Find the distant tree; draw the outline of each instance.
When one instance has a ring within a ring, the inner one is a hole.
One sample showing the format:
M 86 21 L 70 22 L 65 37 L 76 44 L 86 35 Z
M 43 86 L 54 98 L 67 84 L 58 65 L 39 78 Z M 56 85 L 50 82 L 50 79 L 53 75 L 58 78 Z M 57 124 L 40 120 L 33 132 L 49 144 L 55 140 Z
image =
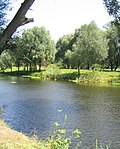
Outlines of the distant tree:
M 70 67 L 70 60 L 71 54 L 71 50 L 67 50 L 65 53 L 65 59 L 64 57 L 68 70 Z
M 34 27 L 32 28 L 27 30 L 23 32 L 23 33 L 19 40 L 19 50 L 17 51 L 21 50 L 22 52 L 21 51 L 22 58 L 24 62 L 28 69 L 28 65 L 29 65 L 31 70 L 32 68 L 33 66 L 35 70 L 36 68 L 37 70 L 36 66 L 39 65 L 39 70 L 40 70 L 42 63 L 45 62 L 50 63 L 54 61 L 55 53 L 55 45 L 53 41 L 52 41 L 49 33 L 44 27 L 38 28 L 40 27 Z
M 69 59 L 71 67 L 73 68 L 77 68 L 78 72 L 78 75 L 80 75 L 80 69 L 82 66 L 82 52 L 77 46 L 75 47 L 74 45 L 74 50 L 75 51 L 71 52 L 70 57 L 70 61 Z
M 99 29 L 95 23 L 96 22 L 92 22 L 88 25 L 86 25 L 86 24 L 82 26 L 77 30 L 76 29 L 77 35 L 79 32 L 79 35 L 77 39 L 77 41 L 74 45 L 73 50 L 74 48 L 72 55 L 71 54 L 71 59 L 75 59 L 73 62 L 75 61 L 76 66 L 77 64 L 78 71 L 79 73 L 79 68 L 82 67 L 89 69 L 90 69 L 90 67 L 97 63 L 99 63 L 107 57 L 107 41 L 106 39 L 103 31 Z M 73 54 L 73 58 L 72 56 Z
M 108 63 L 108 67 L 109 65 L 112 72 L 114 68 L 115 72 L 118 67 L 120 62 L 120 40 L 118 28 L 113 24 L 109 24 L 108 27 L 107 31 L 108 45 L 108 59 L 107 57 Z
M 14 60 L 9 50 L 4 50 L 0 56 L 1 66 L 1 67 L 3 70 L 7 68 L 10 68 L 12 73 L 12 68 L 14 61 Z
M 1 57 L 0 58 L 0 68 L 4 73 L 4 71 L 6 68 L 6 67 Z
M 67 51 L 68 50 L 72 50 L 72 46 L 74 42 L 72 41 L 71 43 L 71 41 L 73 38 L 74 37 L 73 34 L 68 34 L 66 35 L 62 36 L 64 37 L 59 38 L 59 39 L 56 44 L 56 48 L 57 50 L 55 58 L 57 62 L 62 60 L 65 66 L 67 66 L 67 61 L 65 60 L 67 60 L 65 56 L 65 54 Z
M 15 50 L 11 50 L 12 55 L 13 55 L 15 66 L 18 67 L 18 73 L 19 71 L 21 66 L 23 66 L 24 56 L 24 48 L 20 48 L 22 47 L 22 42 L 21 37 L 15 37 L 12 43 L 12 47 L 14 42 L 15 45 L 13 49 Z

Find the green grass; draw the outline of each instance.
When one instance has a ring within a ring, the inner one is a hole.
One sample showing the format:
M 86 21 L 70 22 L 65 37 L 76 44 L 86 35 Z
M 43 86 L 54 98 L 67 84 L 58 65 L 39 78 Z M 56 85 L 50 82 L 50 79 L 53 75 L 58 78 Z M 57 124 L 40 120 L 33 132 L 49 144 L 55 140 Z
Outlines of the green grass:
M 20 72 L 18 72 L 16 67 L 13 68 L 13 72 L 10 71 L 10 69 L 5 70 L 5 72 L 1 72 L 1 76 L 7 75 L 16 76 L 28 77 L 29 78 L 43 80 L 61 80 L 72 81 L 81 84 L 90 84 L 107 85 L 120 85 L 120 71 L 112 72 L 109 70 L 97 71 L 99 70 L 80 70 L 80 75 L 77 74 L 77 69 L 59 69 L 59 68 L 54 66 L 54 65 L 49 66 L 51 67 L 45 68 L 40 72 L 30 72 L 23 71 L 23 69 L 21 66 Z
M 112 72 L 109 70 L 103 71 L 99 71 L 85 70 L 81 70 L 81 74 L 79 79 L 77 79 L 78 84 L 79 83 L 83 83 L 82 82 L 84 83 L 93 84 L 106 85 L 104 84 L 108 85 L 107 84 L 111 85 L 109 84 L 114 85 L 120 85 L 120 72 L 116 71 L 117 72 Z

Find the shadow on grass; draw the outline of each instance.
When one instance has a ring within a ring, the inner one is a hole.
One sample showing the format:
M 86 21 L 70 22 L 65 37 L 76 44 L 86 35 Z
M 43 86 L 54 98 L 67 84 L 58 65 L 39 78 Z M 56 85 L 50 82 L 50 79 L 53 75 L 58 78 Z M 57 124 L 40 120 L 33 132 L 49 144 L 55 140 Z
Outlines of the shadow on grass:
M 25 71 L 18 71 L 20 72 L 16 71 L 12 71 L 14 72 L 0 72 L 1 75 L 4 76 L 18 76 L 27 75 L 31 75 L 32 72 L 28 71 L 29 72 Z
M 66 80 L 76 80 L 74 79 L 79 78 L 79 75 L 75 72 L 71 73 L 69 73 L 61 74 L 59 75 L 59 79 Z

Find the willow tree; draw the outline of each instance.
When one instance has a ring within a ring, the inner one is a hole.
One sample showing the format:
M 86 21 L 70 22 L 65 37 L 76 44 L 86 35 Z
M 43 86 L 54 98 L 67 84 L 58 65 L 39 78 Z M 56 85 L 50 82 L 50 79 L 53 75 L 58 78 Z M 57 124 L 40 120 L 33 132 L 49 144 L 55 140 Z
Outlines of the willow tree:
M 4 49 L 4 48 L 9 40 L 10 38 L 17 29 L 17 28 L 30 22 L 32 22 L 35 20 L 32 18 L 28 18 L 25 16 L 27 12 L 34 2 L 36 0 L 24 0 L 24 1 L 21 5 L 19 9 L 12 20 L 8 25 L 5 30 L 4 30 L 0 36 L 0 54 Z
M 77 30 L 76 29 L 77 35 L 79 32 L 79 35 L 77 39 L 77 42 L 74 44 L 73 49 L 74 49 L 71 56 L 72 60 L 72 64 L 76 65 L 78 69 L 78 73 L 79 73 L 79 69 L 80 67 L 89 69 L 91 68 L 96 64 L 102 63 L 107 56 L 107 40 L 106 40 L 104 32 L 100 29 L 97 26 L 94 21 L 88 25 L 86 24 L 82 26 Z

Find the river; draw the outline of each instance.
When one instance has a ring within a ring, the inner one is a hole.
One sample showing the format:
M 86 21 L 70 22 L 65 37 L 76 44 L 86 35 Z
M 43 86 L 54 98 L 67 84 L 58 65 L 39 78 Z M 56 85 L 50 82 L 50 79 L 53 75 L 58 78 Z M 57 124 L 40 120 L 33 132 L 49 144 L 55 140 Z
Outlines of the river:
M 22 78 L 10 77 L 0 79 L 0 106 L 4 111 L 1 117 L 9 124 L 11 128 L 24 133 L 31 136 L 34 132 L 39 138 L 45 139 L 54 127 L 54 123 L 57 122 L 63 124 L 63 120 L 65 115 L 68 117 L 64 125 L 65 129 L 70 133 L 77 128 L 82 132 L 80 139 L 83 143 L 82 142 L 83 149 L 89 149 L 95 144 L 95 140 L 98 139 L 103 146 L 107 144 L 111 143 L 111 149 L 120 149 L 120 87 L 101 87 L 86 85 L 78 85 L 74 83 L 67 82 L 47 81 L 40 81 Z M 58 110 L 62 110 L 62 112 L 58 112 Z

